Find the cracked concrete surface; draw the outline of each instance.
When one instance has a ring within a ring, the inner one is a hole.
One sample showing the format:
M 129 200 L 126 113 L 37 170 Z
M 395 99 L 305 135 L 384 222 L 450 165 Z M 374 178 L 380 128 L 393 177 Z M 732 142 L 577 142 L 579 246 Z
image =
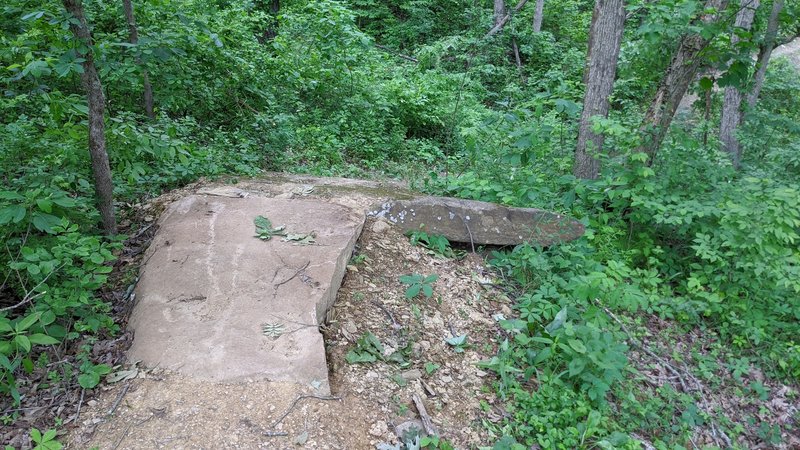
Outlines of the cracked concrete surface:
M 329 391 L 323 339 L 318 329 L 334 300 L 348 261 L 364 222 L 363 212 L 328 202 L 302 199 L 238 198 L 192 195 L 173 203 L 161 218 L 159 231 L 145 256 L 146 263 L 136 290 L 137 303 L 130 321 L 135 337 L 129 355 L 130 359 L 173 370 L 198 379 L 213 381 L 289 381 L 311 386 L 322 394 Z M 266 242 L 256 238 L 253 220 L 258 214 L 269 218 L 275 226 L 284 225 L 289 233 L 315 233 L 315 243 L 307 246 L 283 241 L 279 235 Z

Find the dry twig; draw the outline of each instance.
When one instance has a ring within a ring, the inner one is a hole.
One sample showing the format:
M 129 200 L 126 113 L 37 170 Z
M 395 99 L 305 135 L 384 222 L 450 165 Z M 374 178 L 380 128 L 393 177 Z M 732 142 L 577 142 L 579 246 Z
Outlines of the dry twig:
M 433 423 L 431 418 L 428 414 L 424 405 L 424 404 L 418 394 L 413 394 L 412 400 L 416 407 L 420 416 L 425 432 L 429 435 L 434 436 L 438 436 L 439 434 L 437 429 Z
M 304 399 L 310 398 L 329 401 L 331 400 L 340 401 L 342 397 L 334 396 L 324 396 L 312 394 L 305 394 L 297 397 L 282 415 L 271 424 L 270 428 L 274 428 L 278 426 L 292 411 L 299 402 Z M 266 430 L 261 433 L 267 437 L 283 436 L 287 434 L 283 432 Z

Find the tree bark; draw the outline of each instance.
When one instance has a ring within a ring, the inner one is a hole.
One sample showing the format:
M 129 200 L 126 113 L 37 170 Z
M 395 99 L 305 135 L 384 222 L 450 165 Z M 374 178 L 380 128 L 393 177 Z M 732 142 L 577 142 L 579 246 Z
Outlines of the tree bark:
M 576 177 L 586 179 L 597 179 L 600 169 L 600 160 L 596 157 L 602 150 L 604 136 L 593 131 L 593 117 L 607 117 L 609 109 L 609 100 L 613 87 L 624 26 L 625 16 L 624 0 L 596 0 L 590 30 L 589 47 L 584 78 L 586 86 L 583 109 L 581 116 L 573 172 Z
M 148 72 L 137 52 L 136 60 L 136 64 L 140 66 L 142 71 L 143 85 L 143 94 L 144 108 L 147 116 L 151 119 L 155 119 L 154 110 L 153 92 Z M 136 24 L 132 0 L 123 0 L 123 7 L 129 30 L 129 42 L 134 46 L 138 45 L 138 30 Z
M 490 37 L 501 31 L 506 24 L 511 20 L 513 14 L 518 13 L 527 2 L 527 0 L 520 0 L 515 7 L 504 15 L 498 23 L 497 20 L 495 26 L 483 37 L 486 38 Z M 497 1 L 495 0 L 495 6 Z M 496 15 L 495 18 L 496 21 Z
M 751 90 L 747 97 L 747 103 L 748 109 L 753 109 L 755 106 L 763 86 L 768 65 L 772 52 L 775 46 L 779 22 L 779 16 L 784 4 L 784 0 L 774 0 L 768 22 L 764 41 L 760 47 L 757 63 L 757 69 L 753 77 L 753 82 Z
M 494 0 L 494 26 L 498 25 L 506 15 L 506 11 L 505 4 L 504 0 Z
M 743 96 L 742 90 L 734 86 L 726 86 L 724 92 L 724 97 L 720 125 L 720 141 L 724 150 L 729 154 L 734 168 L 738 169 L 740 164 L 741 156 L 741 149 L 736 134 L 738 128 L 741 120 L 741 107 Z M 751 0 L 749 4 L 742 7 L 737 14 L 735 22 L 735 28 L 740 28 L 749 31 L 752 25 L 756 10 L 759 5 L 759 0 Z M 733 33 L 731 39 L 731 44 L 734 49 L 740 40 L 737 34 Z
M 541 32 L 541 28 L 543 20 L 543 14 L 544 0 L 536 0 L 535 7 L 533 22 L 533 32 L 537 33 Z
M 104 130 L 104 99 L 102 87 L 93 59 L 92 45 L 92 39 L 85 16 L 81 0 L 63 0 L 63 4 L 66 10 L 75 18 L 78 24 L 70 22 L 70 28 L 78 43 L 78 51 L 85 60 L 82 64 L 84 72 L 81 77 L 87 93 L 88 111 L 89 147 L 95 188 L 98 199 L 98 208 L 100 212 L 104 230 L 107 235 L 116 234 L 116 223 L 113 204 L 113 185 L 108 156 L 106 150 Z
M 676 110 L 698 70 L 702 62 L 698 56 L 701 51 L 708 45 L 709 40 L 698 34 L 690 34 L 683 36 L 652 101 L 646 113 L 640 130 L 642 142 L 636 151 L 645 153 L 648 157 L 647 165 L 651 165 L 672 121 Z M 704 14 L 695 20 L 695 25 L 704 25 L 713 23 L 720 19 L 720 12 L 728 6 L 728 0 L 707 0 L 703 9 L 712 9 L 717 12 Z

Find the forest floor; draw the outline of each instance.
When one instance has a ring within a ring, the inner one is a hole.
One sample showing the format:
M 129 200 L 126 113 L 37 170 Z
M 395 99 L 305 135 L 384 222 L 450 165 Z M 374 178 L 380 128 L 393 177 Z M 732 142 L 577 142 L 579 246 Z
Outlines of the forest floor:
M 473 253 L 460 259 L 440 257 L 422 247 L 411 246 L 408 238 L 384 222 L 368 220 L 332 310 L 324 327 L 332 397 L 325 398 L 293 384 L 251 381 L 243 383 L 217 383 L 201 381 L 159 368 L 147 369 L 122 362 L 116 373 L 130 373 L 131 378 L 110 383 L 87 395 L 68 439 L 70 448 L 291 448 L 298 445 L 305 448 L 366 449 L 395 442 L 412 429 L 424 430 L 422 417 L 460 449 L 493 444 L 482 428 L 482 420 L 501 421 L 504 413 L 497 404 L 489 375 L 474 364 L 492 357 L 505 335 L 496 322 L 511 313 L 510 299 L 491 283 L 492 277 L 482 258 Z M 411 274 L 438 275 L 432 296 L 407 299 L 398 277 Z M 192 192 L 185 188 L 159 198 L 143 209 L 151 212 L 148 220 L 155 221 L 164 204 Z M 353 353 L 375 362 L 348 363 L 348 353 Z M 463 344 L 451 345 L 446 340 L 466 336 Z M 366 341 L 365 336 L 375 337 L 381 350 Z M 119 318 L 124 327 L 128 317 Z
M 486 428 L 503 422 L 511 413 L 495 395 L 496 375 L 475 364 L 493 357 L 509 332 L 498 326 L 498 321 L 512 316 L 512 302 L 481 253 L 457 252 L 461 258 L 444 258 L 423 247 L 411 245 L 409 238 L 385 222 L 369 219 L 365 225 L 335 303 L 322 330 L 325 338 L 332 397 L 323 397 L 295 384 L 262 382 L 218 383 L 198 380 L 159 368 L 144 368 L 127 361 L 125 353 L 130 344 L 130 332 L 93 343 L 93 354 L 98 360 L 115 366 L 114 373 L 95 390 L 61 389 L 59 396 L 33 392 L 28 398 L 26 419 L 18 421 L 18 429 L 0 428 L 0 438 L 19 448 L 31 448 L 25 423 L 42 426 L 51 417 L 63 418 L 60 440 L 75 449 L 180 449 L 265 448 L 374 449 L 382 444 L 396 444 L 410 429 L 432 427 L 458 449 L 492 445 L 497 439 Z M 769 380 L 754 366 L 738 375 L 751 386 L 762 386 L 758 396 L 744 393 L 711 348 L 716 338 L 698 329 L 686 331 L 673 322 L 648 315 L 634 331 L 646 349 L 630 346 L 631 394 L 643 399 L 660 397 L 665 391 L 700 395 L 699 414 L 712 414 L 694 429 L 692 441 L 701 447 L 720 440 L 719 424 L 740 429 L 739 436 L 732 439 L 742 448 L 800 448 L 800 435 L 784 434 L 779 445 L 770 445 L 763 424 L 782 426 L 792 422 L 798 411 L 798 387 Z M 155 227 L 144 226 L 145 232 L 133 234 L 118 264 L 120 279 L 107 295 L 114 303 L 118 323 L 125 331 L 131 305 L 124 302 L 126 273 L 137 268 Z M 132 223 L 155 223 L 166 204 L 200 189 L 199 184 L 171 192 L 143 205 L 133 205 Z M 422 294 L 410 299 L 398 277 L 411 274 L 438 275 L 431 298 Z M 643 429 L 632 434 L 646 445 L 667 430 Z M 357 188 L 340 201 L 356 203 Z M 533 391 L 537 385 L 535 377 L 528 384 Z M 664 412 L 667 420 L 680 412 Z M 661 408 L 679 408 L 666 402 Z

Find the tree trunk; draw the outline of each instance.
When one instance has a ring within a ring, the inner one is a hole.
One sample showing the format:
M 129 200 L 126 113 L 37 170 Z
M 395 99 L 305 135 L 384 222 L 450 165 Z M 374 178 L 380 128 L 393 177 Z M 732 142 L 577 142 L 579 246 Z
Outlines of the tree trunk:
M 494 0 L 494 27 L 501 23 L 502 19 L 506 16 L 506 12 L 504 0 Z
M 70 22 L 70 28 L 75 37 L 81 44 L 79 48 L 84 59 L 81 78 L 87 93 L 88 108 L 89 148 L 91 159 L 95 188 L 98 199 L 98 206 L 101 216 L 104 230 L 107 235 L 112 235 L 116 233 L 116 223 L 113 204 L 113 185 L 108 156 L 106 151 L 104 129 L 104 100 L 102 86 L 93 61 L 92 40 L 83 9 L 81 0 L 63 0 L 63 4 L 66 10 L 76 19 L 77 23 Z
M 581 116 L 573 172 L 576 177 L 586 179 L 597 179 L 600 169 L 600 162 L 597 156 L 602 150 L 604 136 L 592 131 L 593 117 L 607 118 L 609 108 L 609 99 L 613 87 L 624 26 L 625 16 L 624 0 L 596 0 L 590 30 L 589 47 L 584 78 L 586 86 L 583 109 Z
M 698 54 L 708 45 L 709 40 L 698 34 L 690 34 L 683 37 L 658 88 L 655 96 L 646 114 L 641 127 L 642 142 L 636 151 L 645 153 L 648 157 L 647 165 L 651 165 L 672 121 L 676 110 L 702 62 Z M 717 12 L 701 15 L 696 21 L 695 25 L 704 25 L 713 23 L 720 19 L 720 12 L 726 8 L 729 0 L 707 0 L 703 9 L 712 9 Z
M 747 108 L 752 110 L 755 106 L 765 79 L 766 72 L 772 51 L 774 48 L 778 30 L 779 20 L 779 16 L 784 4 L 784 0 L 774 0 L 772 8 L 768 22 L 764 41 L 760 48 L 757 64 L 757 70 L 753 77 L 753 82 L 751 90 L 747 97 Z
M 543 19 L 543 14 L 544 0 L 536 0 L 535 7 L 533 22 L 533 32 L 537 33 L 541 32 L 541 28 Z
M 141 67 L 143 82 L 143 92 L 144 108 L 147 116 L 151 119 L 155 118 L 154 112 L 153 95 L 152 88 L 147 70 L 138 54 L 137 49 L 136 63 Z M 134 46 L 138 45 L 138 30 L 136 24 L 132 0 L 123 0 L 123 7 L 125 16 L 128 24 L 129 34 L 129 42 Z
M 738 88 L 734 86 L 726 86 L 724 92 L 724 98 L 721 117 L 719 137 L 723 148 L 730 156 L 734 168 L 738 169 L 740 164 L 741 156 L 741 149 L 736 134 L 741 118 L 741 107 L 743 96 L 742 91 Z M 749 4 L 741 8 L 737 14 L 734 27 L 749 31 L 751 27 L 754 18 L 755 12 L 759 5 L 759 0 L 751 0 Z M 738 35 L 734 32 L 731 38 L 731 45 L 735 48 L 739 41 Z

